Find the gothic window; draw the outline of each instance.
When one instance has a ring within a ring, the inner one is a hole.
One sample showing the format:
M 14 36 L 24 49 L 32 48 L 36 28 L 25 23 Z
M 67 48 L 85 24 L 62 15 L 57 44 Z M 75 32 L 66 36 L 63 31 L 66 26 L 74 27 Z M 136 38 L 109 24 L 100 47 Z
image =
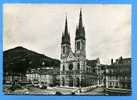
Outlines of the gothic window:
M 73 68 L 73 64 L 70 64 L 69 66 L 69 70 L 72 70 Z
M 80 64 L 78 62 L 77 69 L 80 70 Z
M 82 41 L 82 45 L 81 46 L 82 50 L 84 50 L 84 41 Z
M 80 50 L 80 42 L 81 41 L 77 42 L 77 50 Z
M 65 66 L 63 64 L 63 69 L 61 70 L 65 71 Z
M 63 55 L 65 52 L 65 47 L 63 45 Z

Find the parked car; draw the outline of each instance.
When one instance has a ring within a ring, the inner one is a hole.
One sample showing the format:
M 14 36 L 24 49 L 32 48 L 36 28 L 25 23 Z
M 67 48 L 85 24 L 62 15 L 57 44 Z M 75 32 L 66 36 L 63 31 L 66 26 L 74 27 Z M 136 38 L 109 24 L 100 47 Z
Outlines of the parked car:
M 36 83 L 31 84 L 35 87 L 36 87 L 40 86 Z
M 38 81 L 32 81 L 32 86 L 37 87 L 38 87 Z

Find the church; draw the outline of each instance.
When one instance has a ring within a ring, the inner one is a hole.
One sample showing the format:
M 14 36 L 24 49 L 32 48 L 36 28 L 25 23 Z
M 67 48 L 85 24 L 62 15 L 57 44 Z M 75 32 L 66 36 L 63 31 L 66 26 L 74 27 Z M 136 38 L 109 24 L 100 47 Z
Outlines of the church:
M 75 48 L 74 53 L 71 48 L 70 36 L 68 28 L 67 18 L 66 16 L 65 23 L 65 29 L 62 35 L 61 48 L 61 56 L 60 73 L 60 86 L 63 87 L 84 87 L 93 85 L 97 85 L 98 83 L 98 77 L 97 72 L 98 66 L 100 63 L 99 58 L 95 59 L 97 60 L 87 60 L 86 57 L 86 44 L 85 29 L 83 25 L 82 18 L 82 10 L 80 10 L 79 18 L 79 22 L 77 28 L 76 26 L 75 41 Z

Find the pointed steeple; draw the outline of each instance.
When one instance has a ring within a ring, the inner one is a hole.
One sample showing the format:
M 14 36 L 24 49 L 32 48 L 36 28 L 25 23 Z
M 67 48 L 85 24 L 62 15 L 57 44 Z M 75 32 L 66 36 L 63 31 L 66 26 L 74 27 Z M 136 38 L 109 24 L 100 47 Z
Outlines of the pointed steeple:
M 76 29 L 76 35 L 75 39 L 84 39 L 85 41 L 85 31 L 82 21 L 82 9 L 80 9 L 79 20 L 79 24 L 77 28 Z
M 67 34 L 68 34 L 68 28 L 67 21 L 67 17 L 66 15 L 65 24 L 65 29 L 64 33 Z
M 62 44 L 70 44 L 70 36 L 68 30 L 68 28 L 67 17 L 66 15 L 65 24 L 65 29 L 63 34 L 62 35 Z
M 83 27 L 82 20 L 82 9 L 80 9 L 79 22 L 79 28 L 82 28 Z

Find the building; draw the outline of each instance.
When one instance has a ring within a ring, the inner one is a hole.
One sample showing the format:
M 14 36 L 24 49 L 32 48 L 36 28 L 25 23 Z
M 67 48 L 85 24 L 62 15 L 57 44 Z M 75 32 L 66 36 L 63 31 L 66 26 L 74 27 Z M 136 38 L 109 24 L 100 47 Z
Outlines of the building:
M 101 64 L 97 66 L 97 70 L 98 82 L 97 83 L 99 87 L 104 87 L 105 83 L 105 74 L 106 66 L 107 65 Z
M 86 58 L 86 42 L 85 33 L 85 29 L 83 25 L 82 18 L 82 11 L 80 10 L 79 20 L 79 24 L 76 28 L 75 45 L 75 51 L 73 52 L 71 48 L 70 37 L 70 33 L 69 35 L 68 28 L 67 18 L 66 16 L 65 25 L 65 29 L 62 35 L 61 50 L 61 56 L 60 73 L 60 86 L 64 87 L 82 87 L 94 85 L 97 85 L 97 75 L 96 66 L 98 62 L 91 63 L 92 62 L 92 61 L 88 61 Z
M 113 91 L 113 90 L 117 90 L 116 89 L 122 92 L 123 90 L 129 92 L 131 91 L 131 58 L 125 58 L 121 57 L 115 60 L 117 61 L 113 62 L 113 58 L 111 61 L 111 65 L 108 65 L 106 68 L 106 88 Z
M 87 65 L 85 66 L 87 66 L 86 73 L 87 75 L 88 73 L 88 78 L 87 76 L 88 81 L 86 82 L 88 82 L 87 86 L 90 85 L 90 86 L 93 85 L 99 86 L 99 84 L 98 80 L 99 82 L 98 77 L 99 74 L 97 74 L 101 72 L 100 71 L 99 69 L 101 64 L 100 65 L 100 61 L 98 57 L 97 59 L 93 60 L 86 60 Z
M 4 78 L 3 82 L 4 84 L 8 84 L 21 83 L 19 84 L 27 83 L 27 76 L 26 78 L 25 74 L 20 73 L 16 73 L 12 72 L 14 73 L 7 72 L 5 73 L 4 74 L 3 80 Z
M 28 82 L 33 84 L 35 83 L 39 84 L 38 83 L 46 84 L 48 86 L 54 86 L 59 85 L 59 69 L 58 68 L 50 67 L 42 67 L 40 68 L 32 69 L 27 71 L 26 74 L 27 80 Z

